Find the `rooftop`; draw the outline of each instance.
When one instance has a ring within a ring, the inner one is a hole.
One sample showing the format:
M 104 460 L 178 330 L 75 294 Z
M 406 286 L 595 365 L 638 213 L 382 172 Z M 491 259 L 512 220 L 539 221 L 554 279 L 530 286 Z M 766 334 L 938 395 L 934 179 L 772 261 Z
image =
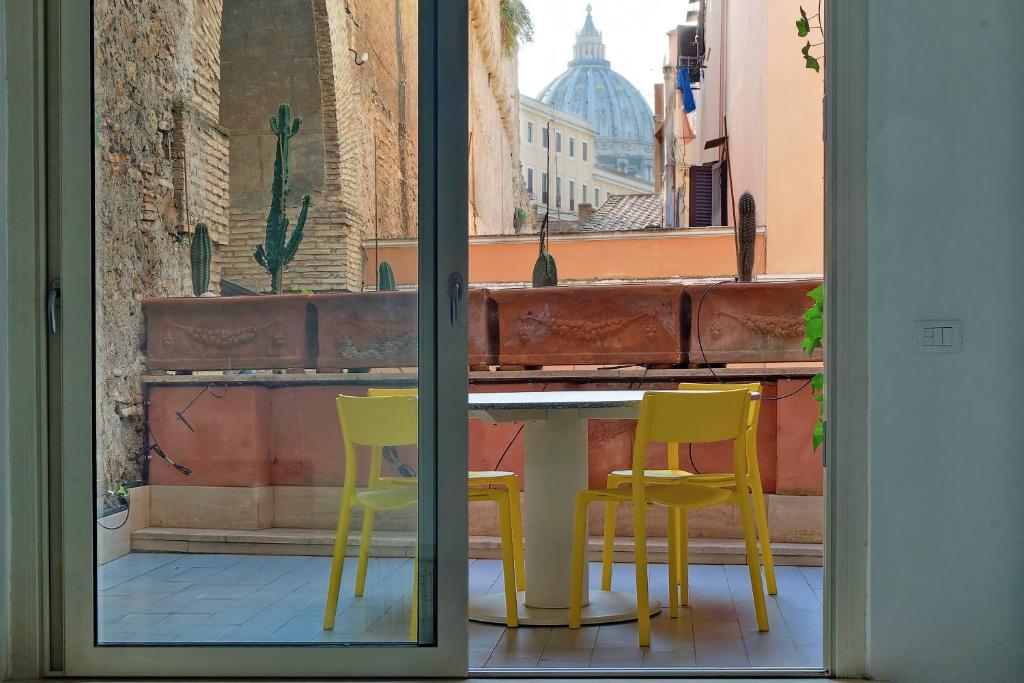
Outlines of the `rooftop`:
M 640 230 L 662 228 L 664 207 L 661 195 L 656 193 L 620 195 L 610 195 L 602 205 L 579 229 L 583 232 L 598 232 Z

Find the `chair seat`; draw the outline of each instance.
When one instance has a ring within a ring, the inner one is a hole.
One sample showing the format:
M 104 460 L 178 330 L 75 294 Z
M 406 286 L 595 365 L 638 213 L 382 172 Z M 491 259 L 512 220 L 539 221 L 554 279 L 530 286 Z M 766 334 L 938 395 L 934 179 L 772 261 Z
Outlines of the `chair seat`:
M 407 507 L 416 502 L 418 490 L 414 487 L 404 486 L 391 487 L 359 492 L 355 496 L 359 503 L 372 510 L 392 510 Z
M 657 470 L 644 470 L 644 475 L 645 479 L 661 479 L 676 480 L 694 476 L 693 474 L 685 470 L 663 469 Z M 632 470 L 617 470 L 610 473 L 610 477 L 625 479 L 632 479 Z
M 468 471 L 468 480 L 472 483 L 476 484 L 497 483 L 502 483 L 502 481 L 510 477 L 516 477 L 515 473 L 506 471 Z
M 691 484 L 687 482 L 679 485 L 649 486 L 646 491 L 646 498 L 650 502 L 671 507 L 694 508 L 710 506 L 724 502 L 732 496 L 732 491 L 707 485 Z

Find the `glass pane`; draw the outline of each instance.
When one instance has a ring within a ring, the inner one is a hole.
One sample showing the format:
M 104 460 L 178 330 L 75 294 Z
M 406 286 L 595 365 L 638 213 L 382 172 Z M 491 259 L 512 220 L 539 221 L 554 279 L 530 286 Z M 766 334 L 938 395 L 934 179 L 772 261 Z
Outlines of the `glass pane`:
M 418 540 L 417 357 L 417 1 L 343 3 L 333 0 L 98 0 L 94 3 L 96 362 L 97 641 L 101 644 L 410 642 L 417 640 L 414 580 Z M 378 396 L 374 390 L 405 390 L 405 396 Z

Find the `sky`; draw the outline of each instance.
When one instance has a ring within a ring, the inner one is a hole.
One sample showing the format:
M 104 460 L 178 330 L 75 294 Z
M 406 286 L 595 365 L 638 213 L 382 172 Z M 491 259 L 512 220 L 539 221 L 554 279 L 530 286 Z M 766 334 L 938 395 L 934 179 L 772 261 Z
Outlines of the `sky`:
M 661 69 L 667 54 L 666 32 L 684 21 L 689 0 L 523 0 L 532 17 L 535 33 L 533 42 L 522 45 L 519 55 L 519 89 L 532 98 L 556 76 L 565 70 L 570 59 L 576 34 L 583 26 L 588 2 L 593 6 L 592 16 L 596 27 L 601 32 L 606 48 L 606 56 L 614 70 L 624 76 L 638 88 L 653 108 L 653 84 L 662 81 Z

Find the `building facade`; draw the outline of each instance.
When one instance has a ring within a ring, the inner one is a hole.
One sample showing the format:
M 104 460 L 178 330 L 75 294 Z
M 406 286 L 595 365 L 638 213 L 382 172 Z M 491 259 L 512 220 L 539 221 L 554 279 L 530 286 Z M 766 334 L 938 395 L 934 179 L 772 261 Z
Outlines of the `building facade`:
M 519 156 L 522 166 L 522 176 L 531 206 L 539 218 L 549 211 L 552 220 L 573 222 L 579 220 L 580 205 L 585 204 L 596 210 L 612 195 L 640 194 L 652 191 L 650 183 L 599 165 L 595 157 L 597 132 L 585 119 L 559 110 L 520 93 L 519 104 Z
M 726 225 L 735 225 L 734 203 L 744 191 L 755 196 L 757 225 L 765 227 L 764 245 L 756 255 L 756 266 L 768 275 L 817 275 L 823 271 L 824 231 L 824 145 L 822 137 L 822 102 L 825 75 L 805 68 L 793 22 L 800 13 L 799 0 L 776 0 L 764 3 L 729 3 L 712 0 L 706 3 L 700 32 L 682 25 L 668 32 L 668 60 L 663 83 L 655 87 L 659 176 L 656 180 L 666 199 L 666 227 L 689 227 L 689 186 L 694 167 L 718 162 L 725 157 L 724 145 L 705 150 L 705 143 L 728 134 L 728 172 L 722 182 L 731 182 L 725 206 Z M 694 34 L 701 35 L 704 67 L 694 85 L 695 111 L 688 115 L 682 111 L 677 76 L 681 58 Z

